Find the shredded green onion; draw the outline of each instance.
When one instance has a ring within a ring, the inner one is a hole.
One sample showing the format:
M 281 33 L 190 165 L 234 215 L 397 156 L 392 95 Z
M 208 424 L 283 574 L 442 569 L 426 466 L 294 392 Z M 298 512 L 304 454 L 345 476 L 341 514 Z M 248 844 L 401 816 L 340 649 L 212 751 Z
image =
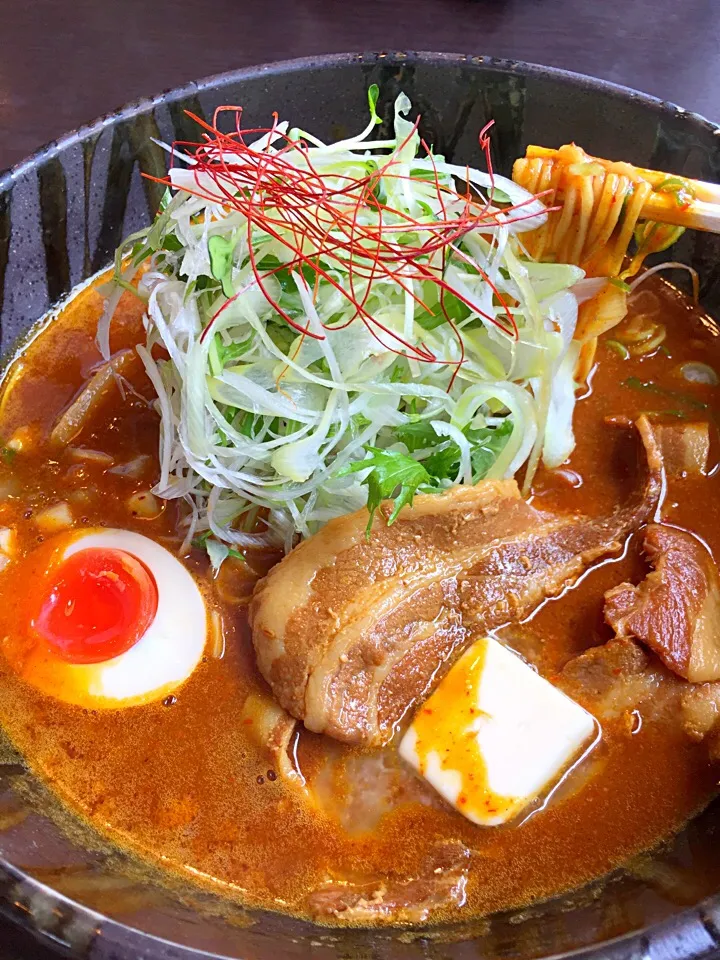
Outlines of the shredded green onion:
M 253 144 L 243 144 L 242 163 L 265 171 L 249 186 L 233 171 L 239 142 L 216 131 L 195 154 L 175 152 L 167 190 L 153 226 L 128 238 L 116 253 L 115 289 L 132 288 L 140 265 L 147 264 L 138 288 L 147 305 L 147 343 L 138 350 L 155 390 L 161 423 L 159 497 L 184 499 L 190 507 L 186 540 L 209 549 L 214 567 L 248 547 L 290 546 L 331 519 L 368 504 L 371 519 L 382 498 L 395 498 L 391 520 L 416 491 L 436 491 L 485 477 L 510 477 L 527 462 L 529 483 L 540 456 L 550 467 L 561 464 L 573 450 L 577 301 L 570 289 L 585 275 L 577 266 L 529 261 L 517 236 L 544 222 L 544 206 L 511 180 L 448 161 L 423 149 L 404 94 L 395 101 L 393 135 L 377 138 L 379 90 L 373 84 L 368 91 L 370 122 L 359 135 L 328 145 L 311 134 L 279 123 Z M 120 294 L 112 292 L 97 338 L 102 352 L 109 356 L 109 325 Z M 347 209 L 358 231 L 380 236 L 376 249 L 366 240 L 347 241 Z M 297 186 L 332 199 L 335 221 L 323 200 L 294 199 Z M 432 244 L 439 221 L 459 228 L 449 240 Z M 393 250 L 393 274 L 376 267 L 386 251 Z M 251 204 L 277 194 L 274 208 L 266 199 L 259 218 Z M 476 225 L 467 220 L 468 195 L 479 214 Z M 322 244 L 307 224 L 323 227 Z M 414 252 L 403 267 L 403 249 Z
M 635 376 L 631 376 L 624 381 L 624 385 L 633 389 L 645 391 L 659 396 L 674 400 L 695 409 L 708 409 L 708 404 L 688 395 L 678 391 L 670 390 L 661 387 L 652 381 L 644 381 Z
M 626 345 L 617 340 L 609 339 L 605 341 L 605 345 L 619 355 L 623 359 L 629 359 L 630 353 Z
M 668 193 L 672 195 L 679 206 L 688 206 L 695 198 L 695 192 L 690 183 L 682 177 L 670 177 L 666 178 L 655 187 L 656 192 Z
M 720 381 L 716 372 L 712 367 L 705 363 L 697 361 L 694 361 L 685 363 L 680 366 L 680 372 L 684 379 L 689 382 L 706 385 L 717 386 Z

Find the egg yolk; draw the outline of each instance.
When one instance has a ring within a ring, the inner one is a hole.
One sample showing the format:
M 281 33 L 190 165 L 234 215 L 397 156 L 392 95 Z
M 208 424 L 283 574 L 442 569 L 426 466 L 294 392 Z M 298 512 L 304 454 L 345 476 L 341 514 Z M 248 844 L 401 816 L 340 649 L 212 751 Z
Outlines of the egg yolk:
M 94 547 L 77 551 L 49 570 L 31 622 L 31 630 L 50 645 L 62 659 L 74 664 L 89 664 L 102 662 L 123 654 L 140 640 L 154 619 L 158 604 L 158 592 L 154 577 L 145 565 L 131 554 L 119 549 Z

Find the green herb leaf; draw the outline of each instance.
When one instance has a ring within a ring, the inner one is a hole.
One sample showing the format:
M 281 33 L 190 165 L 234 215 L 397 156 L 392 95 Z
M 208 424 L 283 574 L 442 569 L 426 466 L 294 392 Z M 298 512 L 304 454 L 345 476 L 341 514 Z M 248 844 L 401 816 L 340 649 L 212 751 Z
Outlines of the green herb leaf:
M 204 550 L 206 542 L 212 533 L 208 530 L 192 539 L 191 546 L 197 549 Z
M 352 416 L 352 422 L 356 429 L 360 431 L 371 425 L 372 421 L 367 417 L 363 414 L 359 413 Z
M 394 431 L 395 435 L 399 441 L 403 442 L 407 447 L 410 453 L 431 447 L 437 444 L 440 440 L 435 430 L 427 420 L 423 420 L 408 423 L 397 426 Z
M 417 461 L 398 452 L 385 451 L 372 447 L 366 449 L 372 453 L 372 457 L 351 464 L 339 471 L 338 477 L 370 469 L 368 476 L 361 482 L 368 486 L 368 502 L 369 518 L 365 536 L 370 536 L 374 515 L 383 500 L 394 499 L 394 508 L 387 522 L 389 526 L 394 522 L 403 506 L 412 504 L 415 493 L 421 484 L 429 483 L 431 479 L 425 467 Z
M 259 272 L 275 270 L 282 266 L 282 262 L 275 255 L 265 255 L 257 264 L 257 268 Z
M 442 448 L 433 452 L 426 458 L 420 461 L 430 476 L 437 481 L 455 479 L 460 466 L 461 452 L 458 444 L 439 436 L 428 421 L 419 421 L 395 427 L 395 434 L 408 448 L 411 453 L 443 444 Z M 507 442 L 513 430 L 512 420 L 508 418 L 496 427 L 489 427 L 474 429 L 469 428 L 464 431 L 471 445 L 470 455 L 474 482 L 482 479 L 494 463 Z
M 466 320 L 471 314 L 470 308 L 462 301 L 452 294 L 445 293 L 441 300 L 434 305 L 429 313 L 421 314 L 416 317 L 417 323 L 424 329 L 430 331 L 450 320 L 456 323 Z
M 172 252 L 178 252 L 184 249 L 182 243 L 174 233 L 168 233 L 165 237 L 163 243 L 163 249 Z
M 474 446 L 471 452 L 471 462 L 473 470 L 473 477 L 476 482 L 484 477 L 495 462 L 513 433 L 514 425 L 510 417 L 506 417 L 498 426 L 491 428 L 487 427 L 473 431 L 466 431 L 468 438 Z
M 429 474 L 437 481 L 455 479 L 459 468 L 461 453 L 458 445 L 454 441 L 450 441 L 446 446 L 437 450 L 421 462 Z
M 383 180 L 381 176 L 377 176 L 371 181 L 373 185 L 371 190 L 372 194 L 378 202 L 378 203 L 383 204 L 387 202 L 387 192 L 383 183 Z
M 209 360 L 212 372 L 214 376 L 219 376 L 225 366 L 234 362 L 252 349 L 254 342 L 254 336 L 252 335 L 245 340 L 228 344 L 223 343 L 220 334 L 216 334 L 213 339 L 209 352 Z
M 500 203 L 511 204 L 511 198 L 502 190 L 496 186 L 493 186 L 493 188 L 487 192 L 492 204 Z
M 631 286 L 620 279 L 616 277 L 612 277 L 608 278 L 608 282 L 612 285 L 616 287 L 626 293 L 631 293 Z
M 208 251 L 212 276 L 222 284 L 223 292 L 227 298 L 234 296 L 234 290 L 231 277 L 232 271 L 232 257 L 235 245 L 232 238 L 227 239 L 219 235 L 214 235 L 208 239 Z
M 379 96 L 379 86 L 376 84 L 371 84 L 368 90 L 368 102 L 371 118 L 376 125 L 382 124 L 382 120 L 378 115 L 376 109 Z
M 251 334 L 246 340 L 231 343 L 227 345 L 223 345 L 220 354 L 224 364 L 230 363 L 240 358 L 252 349 L 254 342 L 254 338 Z

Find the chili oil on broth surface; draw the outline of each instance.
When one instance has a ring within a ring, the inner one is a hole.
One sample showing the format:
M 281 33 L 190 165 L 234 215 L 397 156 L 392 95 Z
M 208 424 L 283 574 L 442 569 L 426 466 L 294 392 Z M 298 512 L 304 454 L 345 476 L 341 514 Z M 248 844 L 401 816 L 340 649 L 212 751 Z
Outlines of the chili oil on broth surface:
M 311 789 L 310 796 L 272 771 L 266 753 L 250 741 L 240 715 L 247 695 L 268 692 L 257 672 L 242 601 L 250 587 L 246 569 L 228 560 L 217 587 L 199 553 L 194 550 L 187 563 L 224 619 L 225 656 L 206 656 L 195 673 L 168 702 L 114 711 L 91 712 L 45 697 L 17 678 L 5 659 L 0 657 L 0 721 L 35 770 L 70 807 L 121 846 L 196 881 L 251 904 L 303 913 L 307 894 L 327 880 L 417 876 L 433 844 L 450 839 L 462 842 L 472 853 L 464 916 L 501 910 L 580 886 L 672 834 L 708 802 L 717 787 L 704 744 L 693 744 L 668 717 L 650 718 L 635 732 L 623 717 L 603 724 L 603 742 L 585 766 L 569 777 L 543 812 L 502 828 L 480 829 L 450 810 L 410 772 L 390 766 L 389 786 L 383 795 L 383 759 L 302 731 L 297 746 L 298 761 Z M 99 359 L 93 339 L 102 301 L 92 288 L 81 293 L 25 352 L 0 401 L 0 426 L 4 439 L 26 429 L 29 445 L 0 468 L 5 496 L 0 507 L 0 524 L 17 528 L 22 553 L 31 552 L 41 535 L 34 521 L 40 509 L 59 500 L 71 502 L 79 525 L 128 527 L 171 547 L 179 543 L 173 505 L 151 520 L 133 516 L 126 506 L 129 494 L 150 487 L 157 476 L 157 420 L 144 398 L 152 394 L 142 374 L 132 382 L 138 395 L 113 395 L 77 442 L 112 455 L 116 464 L 146 454 L 147 474 L 133 478 L 109 473 L 106 467 L 79 462 L 48 444 L 49 430 Z M 672 371 L 684 360 L 705 360 L 720 369 L 720 347 L 680 295 L 652 280 L 646 288 L 660 298 L 668 333 L 666 352 L 625 361 L 601 344 L 590 395 L 577 406 L 577 447 L 568 466 L 538 475 L 534 491 L 537 502 L 596 515 L 614 506 L 636 482 L 630 460 L 622 460 L 617 428 L 606 425 L 605 417 L 665 411 L 677 403 L 624 384 L 632 375 L 715 406 L 715 388 L 680 382 Z M 547 603 L 526 625 L 507 628 L 507 640 L 550 677 L 576 653 L 611 638 L 602 621 L 603 592 L 624 579 L 641 579 L 646 568 L 633 542 L 623 559 L 597 567 L 561 599 Z M 715 468 L 709 476 L 669 485 L 666 518 L 699 534 L 717 555 L 720 545 L 720 475 Z M 18 636 L 28 615 L 23 595 L 9 572 L 0 576 L 0 639 Z M 113 327 L 113 350 L 142 340 L 141 305 L 126 296 Z M 460 916 L 455 907 L 443 919 Z

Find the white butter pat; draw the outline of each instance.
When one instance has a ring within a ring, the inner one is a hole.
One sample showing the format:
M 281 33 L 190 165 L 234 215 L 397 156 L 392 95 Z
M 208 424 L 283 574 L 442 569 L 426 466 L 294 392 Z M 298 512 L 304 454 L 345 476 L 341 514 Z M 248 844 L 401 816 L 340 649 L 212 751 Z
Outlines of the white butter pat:
M 400 744 L 400 754 L 457 810 L 476 824 L 491 826 L 509 821 L 552 786 L 596 736 L 599 728 L 593 716 L 532 669 L 522 659 L 491 637 L 478 640 L 459 660 L 418 712 Z

